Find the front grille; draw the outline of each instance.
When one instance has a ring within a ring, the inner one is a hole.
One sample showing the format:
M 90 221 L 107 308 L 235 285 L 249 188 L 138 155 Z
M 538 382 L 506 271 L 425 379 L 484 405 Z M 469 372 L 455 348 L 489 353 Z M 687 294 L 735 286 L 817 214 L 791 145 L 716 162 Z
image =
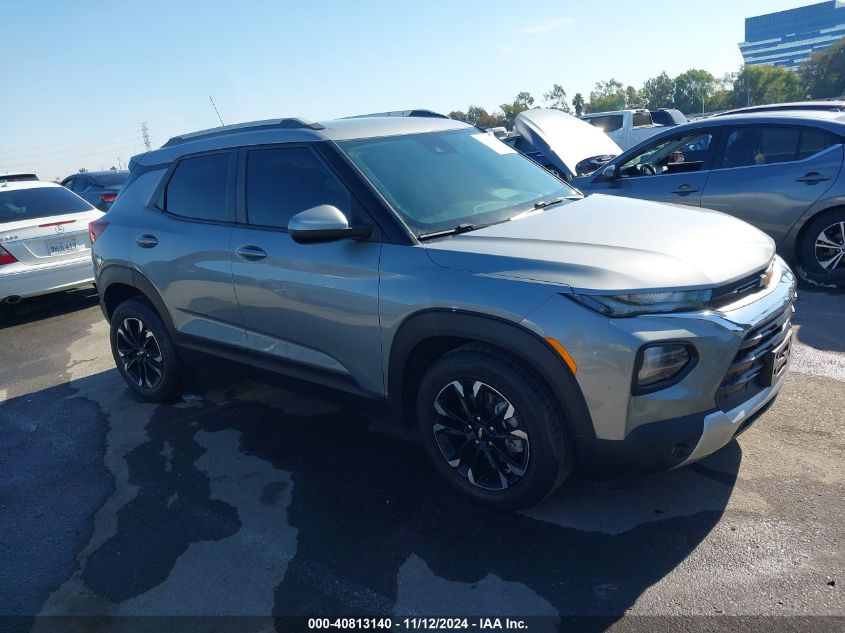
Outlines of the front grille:
M 731 303 L 758 291 L 766 285 L 766 277 L 767 269 L 765 268 L 756 272 L 741 279 L 719 287 L 715 288 L 712 296 L 711 305 L 717 308 Z
M 782 310 L 748 332 L 741 345 L 716 394 L 716 405 L 724 411 L 728 411 L 751 398 L 765 388 L 768 374 L 773 369 L 767 362 L 767 354 L 779 346 L 791 334 L 791 319 L 795 309 L 791 302 Z M 785 366 L 785 362 L 778 366 L 781 372 Z

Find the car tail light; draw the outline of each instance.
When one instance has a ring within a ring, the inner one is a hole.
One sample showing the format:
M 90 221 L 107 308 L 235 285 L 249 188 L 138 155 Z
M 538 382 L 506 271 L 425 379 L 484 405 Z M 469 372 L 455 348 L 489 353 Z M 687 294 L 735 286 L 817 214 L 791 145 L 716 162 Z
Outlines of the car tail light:
M 88 227 L 89 239 L 91 246 L 106 229 L 109 223 L 109 221 L 102 219 L 98 219 L 89 223 Z
M 4 265 L 14 263 L 18 261 L 15 257 L 4 248 L 0 245 L 0 265 Z
M 101 201 L 107 203 L 113 203 L 118 195 L 115 193 L 105 193 L 100 195 Z

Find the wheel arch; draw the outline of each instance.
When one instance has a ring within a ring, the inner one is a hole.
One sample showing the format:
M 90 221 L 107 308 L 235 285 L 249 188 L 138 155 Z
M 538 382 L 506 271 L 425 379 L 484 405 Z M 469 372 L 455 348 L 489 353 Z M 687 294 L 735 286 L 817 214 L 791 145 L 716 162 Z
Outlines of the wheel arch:
M 824 214 L 837 210 L 845 210 L 845 195 L 823 200 L 823 206 L 814 206 L 797 221 L 792 227 L 786 237 L 779 246 L 778 251 L 789 261 L 797 261 L 800 255 L 800 245 L 805 235 L 807 228 L 815 219 Z
M 173 322 L 164 302 L 154 285 L 141 273 L 129 267 L 118 265 L 111 265 L 103 268 L 98 275 L 97 282 L 101 306 L 106 319 L 110 321 L 111 317 L 118 305 L 127 299 L 136 297 L 144 299 L 150 303 L 160 316 L 171 336 L 175 335 L 175 328 Z
M 482 343 L 498 348 L 515 357 L 534 370 L 562 408 L 565 418 L 571 426 L 570 431 L 578 437 L 595 437 L 594 427 L 583 395 L 574 377 L 562 359 L 540 336 L 517 324 L 497 317 L 471 312 L 441 309 L 431 309 L 416 313 L 406 318 L 399 327 L 390 345 L 387 376 L 387 397 L 392 410 L 407 424 L 412 424 L 415 416 L 416 389 L 422 376 L 434 361 L 450 350 L 470 342 Z

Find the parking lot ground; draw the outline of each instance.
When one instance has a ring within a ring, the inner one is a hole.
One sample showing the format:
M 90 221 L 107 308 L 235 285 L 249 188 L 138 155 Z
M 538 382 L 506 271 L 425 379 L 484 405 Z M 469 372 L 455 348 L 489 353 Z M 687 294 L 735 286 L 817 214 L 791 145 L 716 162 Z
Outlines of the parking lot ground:
M 206 615 L 257 616 L 265 628 L 273 616 L 382 614 L 387 615 L 543 616 L 536 626 L 567 624 L 569 616 L 606 616 L 591 626 L 616 630 L 685 629 L 683 619 L 651 620 L 639 616 L 695 616 L 704 630 L 744 630 L 743 621 L 721 616 L 769 616 L 761 630 L 841 630 L 845 622 L 845 501 L 845 294 L 805 288 L 800 294 L 793 370 L 777 402 L 740 438 L 709 458 L 682 470 L 643 478 L 596 483 L 575 477 L 542 505 L 517 514 L 499 514 L 465 502 L 437 479 L 413 433 L 356 403 L 223 365 L 205 368 L 180 403 L 158 406 L 135 401 L 115 370 L 108 346 L 107 327 L 92 292 L 74 293 L 20 306 L 0 331 L 0 615 L 23 617 L 13 622 L 24 630 L 49 630 L 50 616 Z

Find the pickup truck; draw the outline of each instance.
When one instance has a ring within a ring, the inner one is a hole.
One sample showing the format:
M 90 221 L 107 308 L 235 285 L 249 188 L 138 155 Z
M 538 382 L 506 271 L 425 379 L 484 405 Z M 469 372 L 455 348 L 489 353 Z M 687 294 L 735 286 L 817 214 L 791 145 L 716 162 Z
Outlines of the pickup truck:
M 655 124 L 650 111 L 643 109 L 638 110 L 625 110 L 584 114 L 581 118 L 585 121 L 602 130 L 624 151 L 665 129 L 666 126 Z

